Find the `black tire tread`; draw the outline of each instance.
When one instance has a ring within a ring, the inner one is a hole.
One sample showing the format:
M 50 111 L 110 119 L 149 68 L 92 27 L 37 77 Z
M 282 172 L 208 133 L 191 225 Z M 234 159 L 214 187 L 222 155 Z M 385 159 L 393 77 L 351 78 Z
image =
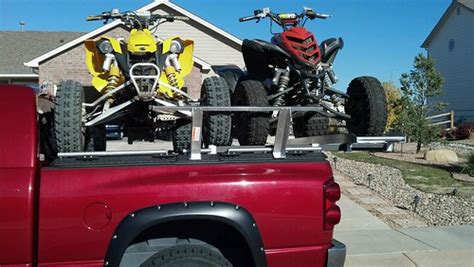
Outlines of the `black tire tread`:
M 240 112 L 236 117 L 235 128 L 237 137 L 239 141 L 240 145 L 265 145 L 270 128 L 269 117 L 270 113 L 258 112 Z M 269 106 L 266 91 L 263 85 L 260 81 L 252 80 L 246 80 L 238 83 L 233 96 L 233 106 L 255 106 L 264 107 Z
M 81 118 L 82 114 L 82 104 L 84 100 L 84 96 L 82 86 L 79 82 L 71 80 L 61 81 L 58 86 L 55 101 L 54 128 L 57 148 L 58 152 L 80 152 L 84 150 L 85 146 L 85 139 L 84 134 L 82 131 L 82 122 Z
M 201 245 L 190 245 L 186 244 L 184 245 L 178 245 L 167 248 L 160 251 L 148 259 L 139 266 L 144 267 L 152 267 L 156 266 L 169 267 L 175 267 L 180 266 L 187 261 L 198 261 L 202 263 L 202 265 L 196 265 L 197 267 L 202 266 L 229 267 L 233 266 L 225 257 L 209 248 L 205 246 Z
M 298 117 L 293 120 L 293 128 L 295 137 L 321 136 L 327 135 L 329 126 L 329 118 L 314 113 L 310 113 L 303 116 Z
M 175 129 L 173 135 L 173 148 L 174 152 L 179 153 L 183 153 L 181 152 L 185 149 L 189 149 L 190 148 L 191 140 L 191 132 L 192 130 L 191 121 L 181 119 L 176 122 L 176 124 Z
M 385 129 L 387 114 L 387 103 L 384 90 L 379 80 L 373 77 L 367 76 L 362 76 L 352 80 L 347 91 L 350 97 L 349 102 L 351 101 L 351 97 L 355 95 L 359 95 L 361 99 L 365 99 L 366 100 L 359 103 L 350 103 L 346 109 L 346 112 L 352 116 L 363 116 L 359 118 L 364 122 L 356 125 L 350 119 L 347 123 L 348 131 L 360 136 L 378 136 L 382 135 Z M 362 105 L 364 108 L 364 113 L 352 108 L 354 105 Z
M 205 114 L 203 122 L 203 141 L 205 145 L 228 146 L 232 143 L 232 138 L 231 134 L 232 126 L 231 114 L 217 114 L 209 112 Z M 213 76 L 205 79 L 202 85 L 201 92 L 202 100 L 201 105 L 206 106 L 231 106 L 231 100 L 230 91 L 226 82 L 222 77 Z

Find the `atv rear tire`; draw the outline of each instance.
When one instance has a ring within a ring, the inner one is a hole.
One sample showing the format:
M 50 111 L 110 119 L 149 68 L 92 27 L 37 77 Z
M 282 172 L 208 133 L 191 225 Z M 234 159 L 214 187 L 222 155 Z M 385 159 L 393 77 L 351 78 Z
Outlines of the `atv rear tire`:
M 56 94 L 55 104 L 54 125 L 57 148 L 58 152 L 81 152 L 85 150 L 86 144 L 86 129 L 82 121 L 82 104 L 84 101 L 84 94 L 82 86 L 79 82 L 70 80 L 60 82 Z
M 174 152 L 178 153 L 182 153 L 184 149 L 188 149 L 190 148 L 191 140 L 191 132 L 192 130 L 191 121 L 183 119 L 180 119 L 176 121 L 176 125 L 174 131 L 172 140 L 173 142 L 173 148 Z
M 303 116 L 295 118 L 293 121 L 293 130 L 295 137 L 322 136 L 328 134 L 329 122 L 329 118 L 316 114 L 312 113 L 308 113 Z
M 86 151 L 106 151 L 106 147 L 107 137 L 105 124 L 101 124 L 101 125 L 91 127 L 86 130 Z
M 234 116 L 234 132 L 239 141 L 240 145 L 265 145 L 269 131 L 270 126 L 269 119 L 270 114 L 262 112 L 236 112 Z M 252 106 L 267 107 L 268 103 L 266 90 L 264 86 L 260 81 L 252 80 L 246 80 L 238 83 L 232 98 L 232 106 Z
M 203 120 L 203 143 L 207 146 L 211 145 L 222 146 L 229 146 L 232 142 L 231 129 L 232 131 L 232 119 L 229 113 L 225 114 L 221 113 L 205 112 Z M 229 107 L 231 104 L 230 90 L 225 80 L 220 77 L 215 76 L 206 78 L 203 82 L 201 90 L 201 106 L 225 106 Z
M 384 90 L 380 82 L 374 77 L 363 76 L 353 79 L 350 84 L 347 91 L 349 98 L 345 106 L 345 112 L 351 116 L 351 119 L 346 121 L 347 125 L 348 131 L 358 136 L 377 136 L 382 135 L 385 129 L 387 116 L 387 104 Z

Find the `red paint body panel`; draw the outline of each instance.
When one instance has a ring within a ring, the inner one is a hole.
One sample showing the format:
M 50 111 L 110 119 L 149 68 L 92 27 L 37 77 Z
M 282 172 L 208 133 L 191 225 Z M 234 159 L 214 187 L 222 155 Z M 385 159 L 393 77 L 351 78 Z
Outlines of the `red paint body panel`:
M 314 36 L 311 32 L 307 31 L 304 27 L 291 27 L 290 29 L 285 31 L 281 33 L 281 43 L 285 50 L 289 52 L 301 61 L 307 63 L 311 65 L 316 65 L 320 61 L 321 57 L 320 49 Z
M 330 245 L 333 231 L 324 232 L 322 228 L 323 202 L 322 185 L 332 177 L 330 166 L 326 161 L 319 163 L 274 163 L 218 165 L 194 165 L 143 167 L 79 169 L 43 169 L 39 226 L 39 263 L 99 259 L 105 256 L 108 243 L 117 224 L 128 214 L 141 208 L 165 203 L 201 201 L 218 201 L 234 203 L 247 209 L 254 217 L 259 226 L 266 249 Z M 85 207 L 94 202 L 106 203 L 113 213 L 111 223 L 100 231 L 89 229 L 83 222 L 82 218 Z M 80 254 L 74 252 L 77 247 L 83 247 Z
M 2 127 L 0 133 L 1 144 L 0 149 L 0 265 L 15 264 L 25 266 L 32 263 L 33 259 L 34 239 L 36 178 L 37 174 L 37 139 L 36 116 L 36 96 L 31 88 L 15 86 L 0 85 L 0 114 L 2 114 Z
M 262 163 L 204 164 L 122 167 L 82 168 L 40 168 L 37 159 L 38 147 L 35 96 L 32 90 L 25 87 L 0 86 L 0 113 L 7 114 L 2 121 L 4 130 L 0 132 L 1 147 L 0 152 L 0 266 L 31 266 L 37 264 L 41 266 L 101 266 L 113 232 L 121 220 L 131 212 L 154 205 L 179 202 L 208 201 L 230 202 L 243 207 L 252 214 L 258 225 L 263 240 L 269 266 L 304 266 L 325 264 L 327 250 L 331 243 L 333 231 L 323 231 L 323 212 L 324 202 L 323 185 L 332 179 L 332 172 L 328 161 L 296 163 L 272 162 Z

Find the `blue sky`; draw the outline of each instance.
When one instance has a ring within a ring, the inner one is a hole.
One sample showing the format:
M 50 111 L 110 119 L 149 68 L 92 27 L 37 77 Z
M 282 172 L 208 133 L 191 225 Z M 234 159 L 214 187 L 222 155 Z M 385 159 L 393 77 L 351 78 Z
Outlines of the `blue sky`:
M 377 76 L 381 81 L 398 81 L 400 74 L 411 69 L 413 59 L 416 54 L 423 51 L 420 46 L 449 5 L 451 0 L 290 0 L 283 1 L 277 0 L 175 0 L 173 2 L 179 5 L 240 38 L 251 38 L 270 39 L 269 22 L 264 20 L 258 24 L 254 22 L 239 23 L 237 18 L 252 14 L 254 9 L 269 7 L 275 12 L 300 12 L 304 6 L 309 6 L 319 12 L 333 15 L 331 19 L 310 21 L 306 24 L 319 41 L 332 37 L 343 37 L 345 46 L 336 60 L 334 68 L 340 80 L 338 88 L 344 89 L 352 78 L 363 75 Z M 27 22 L 25 30 L 56 31 L 89 31 L 101 26 L 100 22 L 86 22 L 85 17 L 116 7 L 122 10 L 132 10 L 148 4 L 151 0 L 100 0 L 95 1 L 73 0 L 64 1 L 54 0 L 0 0 L 0 30 L 19 30 L 19 20 Z

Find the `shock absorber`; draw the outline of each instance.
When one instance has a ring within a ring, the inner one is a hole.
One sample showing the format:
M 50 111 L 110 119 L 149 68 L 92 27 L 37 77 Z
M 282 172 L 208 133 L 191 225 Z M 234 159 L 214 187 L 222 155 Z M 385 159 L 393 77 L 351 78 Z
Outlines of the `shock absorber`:
M 170 85 L 174 87 L 177 87 L 178 85 L 177 77 L 176 76 L 176 72 L 174 68 L 175 67 L 169 67 L 165 69 L 166 76 Z
M 174 87 L 178 87 L 178 79 L 176 73 L 181 71 L 181 67 L 178 60 L 177 54 L 170 54 L 165 61 L 165 73 L 167 77 L 169 84 Z
M 285 101 L 284 100 L 284 96 L 283 92 L 287 89 L 290 81 L 289 75 L 290 75 L 289 69 L 277 69 L 274 79 L 274 84 L 277 80 L 278 84 L 278 88 L 277 93 L 281 95 L 275 98 L 273 105 L 274 106 L 283 106 Z
M 117 87 L 120 80 L 120 69 L 114 64 L 113 64 L 110 66 L 109 75 L 107 79 L 107 84 L 105 88 L 105 93 L 116 88 Z

